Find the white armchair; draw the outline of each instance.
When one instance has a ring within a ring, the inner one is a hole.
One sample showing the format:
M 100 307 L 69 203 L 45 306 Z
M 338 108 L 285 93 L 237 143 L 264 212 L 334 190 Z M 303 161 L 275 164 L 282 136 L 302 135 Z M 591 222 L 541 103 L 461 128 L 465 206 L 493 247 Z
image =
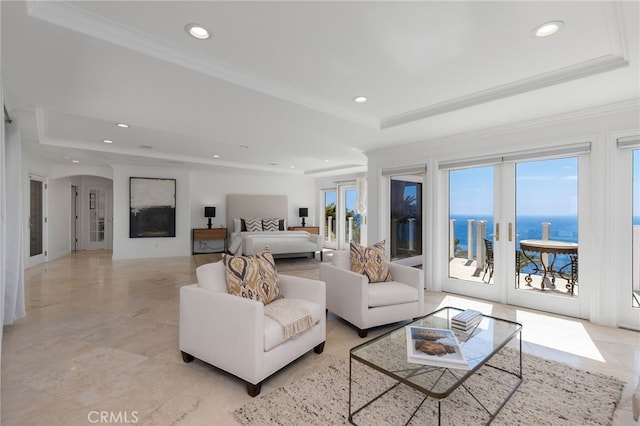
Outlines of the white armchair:
M 388 263 L 393 281 L 376 283 L 369 283 L 368 278 L 364 275 L 350 271 L 350 252 L 345 250 L 333 252 L 333 260 L 331 264 L 325 263 L 320 263 L 320 279 L 326 283 L 326 298 L 327 310 L 341 317 L 358 328 L 359 337 L 366 337 L 369 328 L 420 317 L 424 315 L 424 289 L 423 270 L 394 263 Z
M 224 265 L 221 261 L 200 266 L 196 270 L 199 283 L 181 287 L 180 294 L 179 345 L 184 362 L 190 362 L 197 358 L 245 380 L 248 394 L 254 396 L 259 394 L 263 380 L 312 349 L 319 354 L 323 352 L 326 335 L 326 311 L 325 284 L 320 281 L 284 275 L 279 275 L 280 289 L 285 298 L 296 299 L 311 312 L 313 327 L 289 339 L 284 338 L 281 326 L 274 320 L 265 316 L 263 303 L 233 295 L 227 292 Z

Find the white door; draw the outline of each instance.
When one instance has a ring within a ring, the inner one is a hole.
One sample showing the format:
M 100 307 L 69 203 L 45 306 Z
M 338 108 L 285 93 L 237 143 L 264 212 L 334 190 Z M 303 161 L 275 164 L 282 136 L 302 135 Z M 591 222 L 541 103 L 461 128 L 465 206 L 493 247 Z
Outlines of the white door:
M 615 236 L 611 258 L 616 266 L 613 271 L 612 282 L 617 283 L 616 299 L 617 325 L 631 329 L 640 330 L 640 136 L 636 135 L 618 138 L 616 151 L 613 157 L 615 166 L 614 174 L 615 202 L 616 208 L 614 212 L 612 227 Z
M 504 156 L 492 164 L 443 169 L 449 200 L 448 222 L 442 226 L 448 228 L 446 248 L 447 275 L 444 279 L 442 289 L 450 292 L 573 316 L 583 316 L 578 275 L 571 276 L 570 255 L 538 253 L 530 251 L 522 252 L 520 240 L 545 240 L 571 246 L 577 245 L 575 259 L 579 258 L 578 222 L 579 164 L 587 158 L 576 155 L 567 157 L 543 158 L 530 157 L 510 159 Z
M 321 214 L 323 224 L 324 240 L 324 247 L 334 249 L 338 249 L 337 234 L 337 190 L 334 188 L 330 189 L 325 189 L 321 191 L 323 208 Z
M 111 248 L 112 234 L 112 215 L 111 198 L 112 190 L 104 188 L 90 188 L 87 188 L 87 196 L 84 205 L 86 206 L 88 231 L 87 229 L 87 249 L 92 250 L 107 249 Z
M 337 235 L 338 249 L 348 250 L 350 246 L 350 242 L 353 241 L 359 244 L 361 235 L 361 228 L 360 215 L 356 213 L 357 189 L 355 183 L 351 184 L 338 184 L 338 191 L 337 216 Z

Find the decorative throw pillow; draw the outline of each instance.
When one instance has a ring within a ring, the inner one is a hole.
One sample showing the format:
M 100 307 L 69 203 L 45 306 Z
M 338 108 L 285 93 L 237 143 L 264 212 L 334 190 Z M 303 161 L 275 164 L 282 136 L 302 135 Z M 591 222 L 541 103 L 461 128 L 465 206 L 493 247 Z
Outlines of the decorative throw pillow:
M 262 219 L 244 219 L 246 228 L 246 231 L 251 232 L 260 232 L 263 230 L 262 227 Z
M 352 241 L 350 245 L 350 249 L 351 271 L 362 274 L 368 277 L 370 283 L 393 281 L 388 265 L 385 254 L 385 240 L 368 247 L 362 246 Z
M 225 275 L 228 293 L 249 299 L 263 302 L 265 305 L 281 297 L 277 272 L 273 257 L 267 247 L 263 251 L 253 256 L 236 256 L 225 254 L 223 256 L 223 261 L 225 268 Z
M 279 219 L 275 218 L 270 218 L 272 219 L 263 219 L 262 222 L 262 230 L 265 231 L 279 231 Z

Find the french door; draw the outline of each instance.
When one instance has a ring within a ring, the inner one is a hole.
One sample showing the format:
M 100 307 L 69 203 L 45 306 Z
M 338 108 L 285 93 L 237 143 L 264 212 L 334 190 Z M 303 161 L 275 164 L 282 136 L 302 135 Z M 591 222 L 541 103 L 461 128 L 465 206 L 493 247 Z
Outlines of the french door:
M 91 250 L 110 249 L 112 242 L 112 206 L 112 190 L 105 188 L 87 188 L 87 196 L 84 203 L 85 209 L 87 213 L 87 241 L 86 249 Z
M 324 208 L 323 215 L 324 232 L 325 240 L 324 247 L 343 250 L 348 250 L 351 241 L 361 244 L 363 235 L 363 224 L 362 215 L 358 212 L 357 205 L 359 195 L 356 183 L 344 183 L 338 185 L 336 189 L 326 189 L 322 191 Z
M 587 159 L 577 154 L 573 156 L 548 157 L 522 156 L 502 157 L 493 163 L 470 167 L 441 168 L 446 177 L 449 199 L 447 219 L 447 275 L 443 283 L 443 290 L 475 297 L 572 316 L 583 316 L 578 273 L 579 243 L 578 239 L 579 183 L 579 165 Z M 521 241 L 532 244 L 520 245 Z

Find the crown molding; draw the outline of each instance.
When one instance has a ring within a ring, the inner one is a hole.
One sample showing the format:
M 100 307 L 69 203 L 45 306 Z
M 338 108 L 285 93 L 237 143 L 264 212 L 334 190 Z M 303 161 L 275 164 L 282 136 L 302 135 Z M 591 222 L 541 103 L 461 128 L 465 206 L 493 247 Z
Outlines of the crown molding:
M 471 94 L 407 112 L 381 119 L 381 129 L 389 128 L 481 104 L 509 97 L 531 91 L 624 67 L 628 65 L 628 61 L 623 57 L 611 54 L 561 69 Z
M 378 122 L 364 115 L 355 113 L 351 110 L 310 96 L 276 81 L 257 75 L 225 62 L 214 60 L 204 55 L 178 47 L 164 40 L 139 31 L 65 2 L 29 0 L 27 4 L 27 12 L 30 16 L 67 29 L 79 33 L 161 60 L 273 97 L 305 107 L 309 109 L 366 127 L 377 129 L 380 126 Z

